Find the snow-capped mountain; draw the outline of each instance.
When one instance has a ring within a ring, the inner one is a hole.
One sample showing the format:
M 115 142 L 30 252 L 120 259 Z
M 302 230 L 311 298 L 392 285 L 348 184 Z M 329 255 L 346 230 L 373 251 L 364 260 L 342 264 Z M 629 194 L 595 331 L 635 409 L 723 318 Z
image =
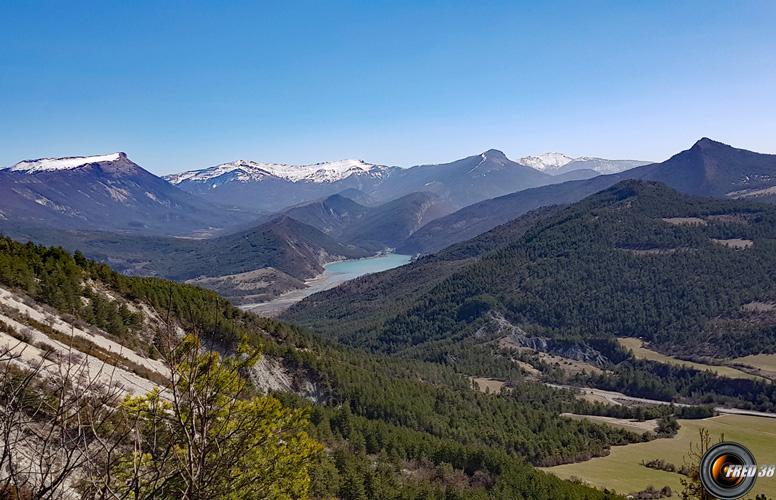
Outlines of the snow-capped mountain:
M 20 171 L 32 173 L 47 171 L 68 170 L 95 163 L 111 162 L 118 161 L 125 153 L 113 153 L 105 155 L 80 157 L 48 158 L 22 161 L 9 168 L 10 171 Z
M 166 180 L 184 190 L 218 203 L 235 204 L 246 208 L 268 212 L 276 212 L 291 206 L 323 198 L 348 189 L 370 192 L 375 189 L 395 170 L 400 168 L 372 164 L 359 160 L 350 159 L 304 165 L 295 165 L 239 160 L 199 170 L 195 170 L 164 176 Z
M 250 214 L 215 206 L 174 186 L 131 161 L 123 152 L 102 155 L 25 160 L 0 171 L 0 221 L 22 225 L 52 226 L 61 229 L 92 229 L 150 233 L 179 234 L 225 226 L 253 218 Z
M 342 180 L 353 175 L 367 175 L 379 177 L 385 173 L 388 167 L 370 164 L 360 160 L 348 159 L 344 160 L 303 165 L 294 165 L 258 162 L 247 160 L 239 160 L 200 170 L 195 170 L 164 176 L 171 184 L 179 184 L 185 181 L 200 182 L 207 182 L 215 180 L 229 180 L 241 182 L 259 182 L 272 177 L 293 182 L 334 182 Z
M 556 170 L 573 161 L 573 158 L 561 153 L 546 153 L 535 156 L 527 156 L 519 159 L 517 162 L 541 171 L 549 172 Z
M 529 156 L 519 159 L 518 162 L 522 164 L 552 175 L 562 174 L 578 170 L 592 170 L 599 174 L 609 174 L 621 172 L 635 167 L 651 163 L 652 162 L 633 160 L 612 160 L 594 157 L 571 157 L 562 153 L 546 153 L 535 156 Z
M 448 163 L 401 168 L 368 163 L 360 160 L 345 160 L 304 165 L 289 165 L 241 160 L 203 169 L 169 175 L 164 178 L 181 189 L 218 203 L 228 203 L 250 209 L 268 212 L 279 212 L 289 207 L 323 199 L 334 194 L 356 189 L 379 204 L 413 193 L 427 191 L 435 194 L 455 209 L 488 198 L 543 184 L 570 180 L 564 177 L 550 175 L 508 159 L 503 152 L 492 149 L 479 154 Z

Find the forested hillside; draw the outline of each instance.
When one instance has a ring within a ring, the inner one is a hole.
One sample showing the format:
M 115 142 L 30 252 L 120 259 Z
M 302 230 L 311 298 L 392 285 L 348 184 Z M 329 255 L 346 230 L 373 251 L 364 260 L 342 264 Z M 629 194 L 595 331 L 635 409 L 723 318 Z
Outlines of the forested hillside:
M 499 377 L 504 353 L 496 346 L 506 338 L 512 343 L 577 357 L 599 364 L 625 362 L 606 378 L 586 378 L 583 382 L 645 395 L 651 392 L 635 388 L 653 385 L 652 395 L 665 399 L 692 395 L 689 388 L 723 397 L 749 394 L 736 404 L 749 405 L 772 391 L 771 386 L 738 380 L 737 388 L 714 376 L 688 384 L 699 372 L 668 373 L 655 363 L 627 361 L 628 355 L 613 342 L 614 337 L 641 337 L 659 350 L 681 356 L 705 356 L 719 360 L 747 354 L 776 352 L 776 318 L 768 305 L 776 301 L 776 210 L 769 205 L 687 197 L 656 183 L 626 181 L 567 208 L 545 209 L 405 267 L 353 281 L 338 289 L 311 296 L 290 309 L 284 316 L 338 340 L 377 352 L 386 352 L 455 366 L 476 376 L 484 371 Z
M 429 290 L 414 297 L 408 310 L 398 311 L 378 329 L 354 335 L 360 345 L 370 345 L 377 349 L 394 351 L 476 330 L 495 311 L 532 334 L 587 337 L 614 336 L 640 336 L 672 350 L 693 349 L 724 356 L 775 349 L 770 321 L 755 321 L 741 307 L 754 302 L 768 303 L 776 298 L 776 211 L 769 206 L 740 202 L 689 198 L 658 184 L 628 180 L 538 222 L 521 236 L 489 252 L 486 245 L 474 261 Z M 319 328 L 330 306 L 335 310 L 348 305 L 341 290 L 313 297 L 295 307 L 285 316 Z M 340 312 L 346 318 L 335 333 L 343 338 L 359 328 L 347 323 L 348 313 Z M 722 342 L 722 334 L 735 334 L 739 342 Z M 411 274 L 421 263 L 394 272 Z M 511 229 L 509 225 L 493 232 L 489 238 Z M 377 287 L 383 275 L 370 278 Z
M 133 278 L 116 273 L 108 267 L 59 250 L 2 239 L 0 243 L 0 285 L 55 309 L 77 321 L 104 326 L 118 341 L 131 345 L 136 337 L 151 338 L 144 349 L 151 354 L 157 337 L 123 309 L 148 307 L 222 351 L 232 351 L 240 341 L 261 348 L 274 370 L 293 379 L 292 388 L 305 384 L 317 387 L 315 401 L 288 393 L 277 393 L 287 406 L 302 408 L 310 417 L 310 433 L 325 444 L 329 452 L 310 461 L 310 493 L 314 496 L 413 498 L 420 496 L 430 498 L 602 498 L 608 496 L 578 484 L 569 483 L 537 471 L 527 464 L 551 465 L 607 453 L 608 446 L 644 439 L 631 433 L 558 417 L 558 412 L 589 410 L 571 394 L 523 380 L 519 367 L 512 370 L 512 382 L 517 388 L 510 397 L 475 392 L 467 378 L 450 367 L 358 353 L 327 345 L 295 327 L 239 311 L 212 292 L 155 278 Z M 114 298 L 95 304 L 94 293 L 108 294 Z
M 449 207 L 434 194 L 427 192 L 415 192 L 376 206 L 364 206 L 342 195 L 334 195 L 322 200 L 290 209 L 283 213 L 287 216 L 316 228 L 338 241 L 376 252 L 389 248 L 395 248 L 406 240 L 413 232 L 435 218 L 450 212 Z

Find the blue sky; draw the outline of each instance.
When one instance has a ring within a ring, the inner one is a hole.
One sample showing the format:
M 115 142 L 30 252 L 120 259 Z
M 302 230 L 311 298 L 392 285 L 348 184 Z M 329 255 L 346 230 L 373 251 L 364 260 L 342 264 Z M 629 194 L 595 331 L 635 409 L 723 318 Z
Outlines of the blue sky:
M 748 149 L 776 153 L 776 1 L 455 2 L 451 1 L 181 2 L 47 2 L 0 0 L 0 166 L 8 166 L 21 159 L 125 151 L 138 163 L 159 174 L 207 166 L 239 158 L 292 163 L 351 158 L 402 166 L 443 162 L 497 147 L 513 157 L 550 151 L 618 158 L 661 160 L 706 135 Z

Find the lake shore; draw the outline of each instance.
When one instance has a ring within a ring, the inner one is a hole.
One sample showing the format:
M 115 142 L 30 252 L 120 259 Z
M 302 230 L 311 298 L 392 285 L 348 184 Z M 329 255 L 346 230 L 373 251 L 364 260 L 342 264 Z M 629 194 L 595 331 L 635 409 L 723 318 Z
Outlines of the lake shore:
M 371 257 L 333 262 L 324 265 L 324 272 L 305 281 L 305 288 L 289 291 L 270 301 L 252 304 L 246 304 L 239 306 L 241 309 L 253 312 L 260 315 L 273 317 L 278 315 L 295 303 L 313 294 L 333 288 L 347 281 L 364 275 L 387 270 L 409 263 L 411 259 L 410 255 L 387 253 Z

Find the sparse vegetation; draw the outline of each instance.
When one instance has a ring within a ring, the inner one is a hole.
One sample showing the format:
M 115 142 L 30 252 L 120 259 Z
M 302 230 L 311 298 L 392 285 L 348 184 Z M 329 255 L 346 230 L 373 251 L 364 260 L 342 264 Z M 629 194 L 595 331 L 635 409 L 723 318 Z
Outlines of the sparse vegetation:
M 105 385 L 89 372 L 88 364 L 68 357 L 51 364 L 45 356 L 28 371 L 15 366 L 20 355 L 9 349 L 0 350 L 0 437 L 0 491 L 12 498 L 52 499 L 78 492 L 85 498 L 270 498 L 306 497 L 309 490 L 309 468 L 322 448 L 306 434 L 307 424 L 305 412 L 284 408 L 276 398 L 252 395 L 239 370 L 256 361 L 256 354 L 235 358 L 222 358 L 216 353 L 202 351 L 195 337 L 177 340 L 162 354 L 172 374 L 169 384 L 140 397 L 127 397 L 116 385 Z

